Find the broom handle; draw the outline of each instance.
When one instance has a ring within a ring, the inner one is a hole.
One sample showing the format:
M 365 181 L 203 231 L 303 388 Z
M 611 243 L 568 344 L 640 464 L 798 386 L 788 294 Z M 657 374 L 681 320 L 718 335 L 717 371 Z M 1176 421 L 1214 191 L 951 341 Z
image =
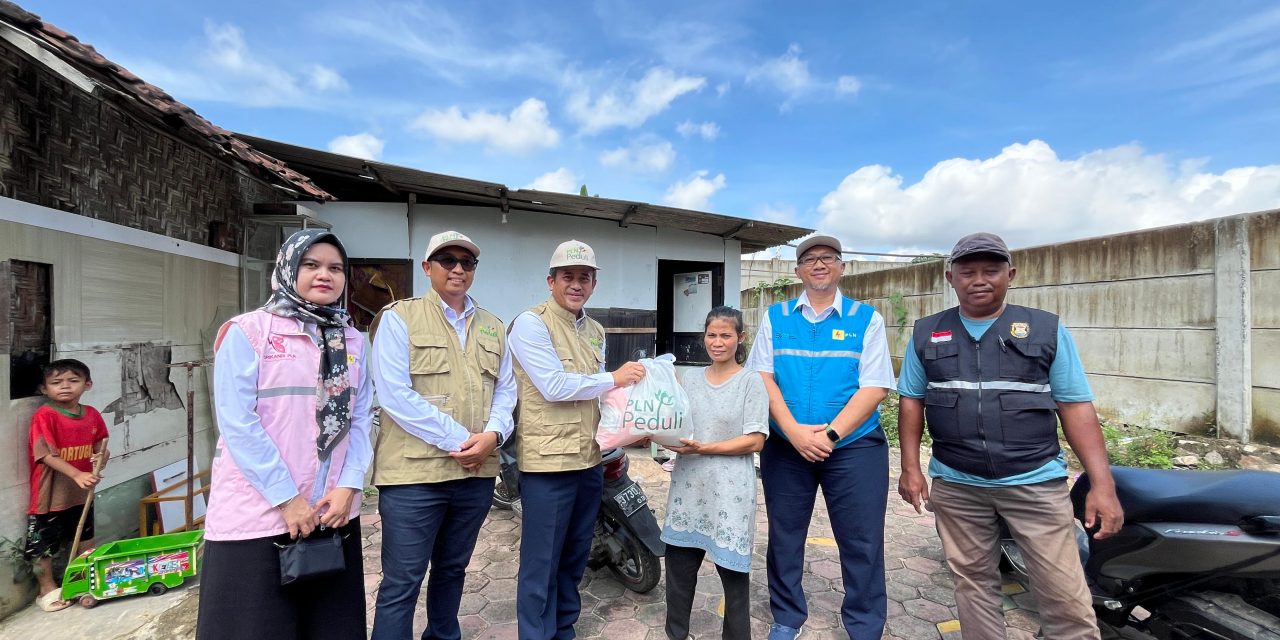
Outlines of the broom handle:
M 74 560 L 77 556 L 84 526 L 91 506 L 95 496 L 95 491 L 91 488 L 84 504 L 70 551 L 69 560 Z M 106 452 L 106 440 L 103 440 L 102 451 L 94 456 L 93 473 L 97 477 L 103 465 Z

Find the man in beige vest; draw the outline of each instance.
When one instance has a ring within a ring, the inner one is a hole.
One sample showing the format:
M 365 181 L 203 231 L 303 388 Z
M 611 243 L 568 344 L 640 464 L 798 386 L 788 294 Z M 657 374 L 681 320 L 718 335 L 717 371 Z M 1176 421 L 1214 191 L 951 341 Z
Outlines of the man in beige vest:
M 382 581 L 378 593 L 372 638 L 383 640 L 409 640 L 420 585 L 430 565 L 427 599 L 428 627 L 422 638 L 460 638 L 458 613 L 466 569 L 491 502 L 495 477 L 500 469 L 495 450 L 512 433 L 516 386 L 501 320 L 476 305 L 467 292 L 472 284 L 480 250 L 468 237 L 450 230 L 431 237 L 422 266 L 432 286 L 425 296 L 398 301 L 382 309 L 369 329 L 372 342 L 371 372 L 381 406 L 381 425 L 375 446 L 372 483 L 379 488 L 379 511 L 382 517 Z
M 594 438 L 600 417 L 598 398 L 608 389 L 637 382 L 644 376 L 644 367 L 631 361 L 611 373 L 604 372 L 604 329 L 583 310 L 596 285 L 597 266 L 593 250 L 587 244 L 572 239 L 558 246 L 552 257 L 547 282 L 552 298 L 517 316 L 508 337 L 514 357 L 520 404 L 520 424 L 515 437 L 523 503 L 521 551 L 517 590 L 518 637 L 522 640 L 543 640 L 575 637 L 573 626 L 580 613 L 579 583 L 586 567 L 603 488 L 600 450 Z

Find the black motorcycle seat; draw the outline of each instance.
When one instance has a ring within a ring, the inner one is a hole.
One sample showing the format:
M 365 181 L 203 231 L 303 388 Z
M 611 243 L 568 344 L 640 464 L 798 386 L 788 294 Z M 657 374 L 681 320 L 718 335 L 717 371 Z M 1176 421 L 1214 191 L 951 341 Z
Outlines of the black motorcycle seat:
M 1117 495 L 1124 510 L 1126 522 L 1172 522 L 1236 524 L 1247 517 L 1280 515 L 1280 473 L 1248 470 L 1223 471 L 1159 470 L 1112 466 L 1111 470 L 1116 484 Z M 1082 516 L 1090 484 L 1087 475 L 1082 475 L 1071 491 L 1071 497 L 1077 518 Z

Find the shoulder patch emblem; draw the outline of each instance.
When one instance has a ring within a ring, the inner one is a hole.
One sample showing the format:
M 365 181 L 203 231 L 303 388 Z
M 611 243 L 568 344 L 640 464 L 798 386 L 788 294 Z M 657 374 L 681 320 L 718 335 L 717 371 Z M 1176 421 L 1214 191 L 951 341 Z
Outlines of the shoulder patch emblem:
M 483 335 L 492 338 L 498 338 L 497 328 L 490 326 L 481 326 L 478 328 L 478 332 Z
M 1010 334 L 1014 337 L 1019 339 L 1028 337 L 1030 330 L 1029 323 L 1016 322 L 1011 324 L 1010 329 Z

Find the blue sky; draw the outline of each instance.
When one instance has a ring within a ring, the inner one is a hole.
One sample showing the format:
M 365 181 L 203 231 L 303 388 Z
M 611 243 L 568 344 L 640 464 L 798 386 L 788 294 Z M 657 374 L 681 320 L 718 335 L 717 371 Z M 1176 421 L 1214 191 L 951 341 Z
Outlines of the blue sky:
M 593 193 L 787 222 L 837 234 L 854 249 L 907 252 L 943 250 L 961 233 L 984 229 L 1004 234 L 1013 246 L 1025 246 L 1280 206 L 1280 6 L 1273 2 L 976 3 L 538 2 L 121 2 L 104 11 L 100 2 L 28 2 L 21 3 L 230 130 L 436 171 L 524 187 L 574 191 L 584 181 Z

